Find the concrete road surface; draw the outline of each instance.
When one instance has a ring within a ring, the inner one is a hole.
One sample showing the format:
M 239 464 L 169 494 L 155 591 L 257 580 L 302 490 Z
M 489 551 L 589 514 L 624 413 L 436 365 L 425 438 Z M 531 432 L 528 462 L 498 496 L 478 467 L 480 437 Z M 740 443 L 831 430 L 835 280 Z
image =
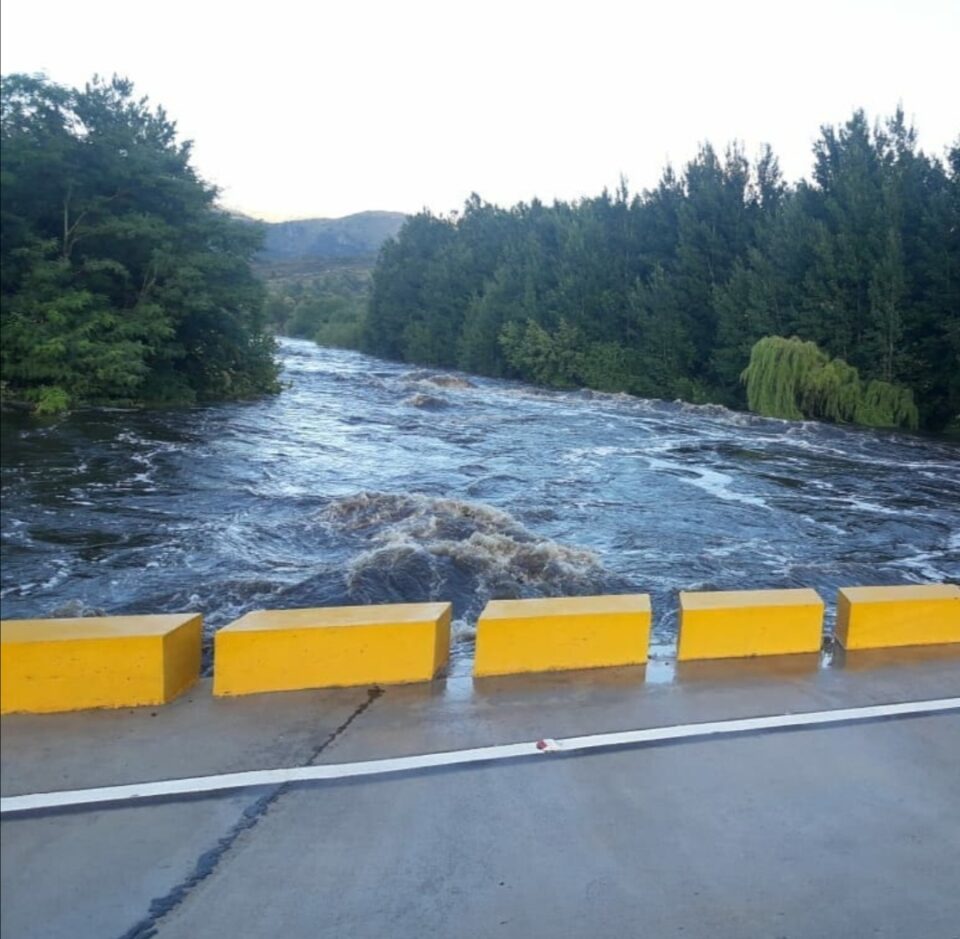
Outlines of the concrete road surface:
M 9 817 L 2 822 L 2 939 L 144 939 L 376 937 L 663 937 L 960 939 L 960 713 L 943 714 L 707 739 L 349 781 L 325 782 Z M 168 708 L 2 718 L 2 790 L 4 795 L 319 763 L 338 763 L 543 738 L 945 697 L 960 696 L 960 649 L 942 647 L 854 656 L 826 667 L 803 656 L 758 661 L 600 671 L 484 680 L 456 679 L 427 686 L 278 694 L 213 700 L 206 682 Z

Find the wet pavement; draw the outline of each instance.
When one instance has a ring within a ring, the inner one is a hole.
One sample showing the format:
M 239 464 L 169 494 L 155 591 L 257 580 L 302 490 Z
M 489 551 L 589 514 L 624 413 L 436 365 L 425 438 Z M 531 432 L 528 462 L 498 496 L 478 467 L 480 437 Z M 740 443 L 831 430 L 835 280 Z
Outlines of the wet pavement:
M 960 712 L 726 737 L 357 780 L 255 789 L 174 800 L 9 817 L 2 822 L 2 932 L 4 939 L 112 937 L 430 937 L 465 936 L 904 937 L 960 937 Z M 683 667 L 665 681 L 663 666 L 481 680 L 458 678 L 417 686 L 290 693 L 214 700 L 206 682 L 168 708 L 2 718 L 2 795 L 319 763 L 338 763 L 569 735 L 960 696 L 960 647 L 854 654 L 829 666 L 803 656 Z

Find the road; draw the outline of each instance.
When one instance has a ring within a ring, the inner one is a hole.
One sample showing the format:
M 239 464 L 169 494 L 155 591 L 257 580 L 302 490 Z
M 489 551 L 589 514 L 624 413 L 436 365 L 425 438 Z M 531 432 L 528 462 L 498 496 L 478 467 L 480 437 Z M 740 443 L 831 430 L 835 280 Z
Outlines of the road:
M 2 934 L 4 939 L 262 937 L 669 937 L 913 937 L 955 939 L 960 935 L 960 712 L 769 732 L 345 781 L 314 783 L 7 817 L 2 822 Z M 2 719 L 2 792 L 6 795 L 320 763 L 340 763 L 537 739 L 955 696 L 960 695 L 960 648 L 860 654 L 825 668 L 806 657 L 648 668 L 489 679 L 457 678 L 422 686 L 289 693 L 214 700 L 206 682 L 167 708 Z

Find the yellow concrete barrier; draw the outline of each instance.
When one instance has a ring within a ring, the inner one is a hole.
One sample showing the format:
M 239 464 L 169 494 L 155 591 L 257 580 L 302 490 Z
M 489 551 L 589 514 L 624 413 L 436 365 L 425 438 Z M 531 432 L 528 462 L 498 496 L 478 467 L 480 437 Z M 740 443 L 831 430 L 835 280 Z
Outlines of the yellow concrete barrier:
M 644 594 L 633 595 L 490 601 L 478 621 L 474 670 L 476 676 L 642 664 L 646 662 L 651 614 L 649 595 Z
M 680 592 L 680 610 L 678 660 L 728 658 L 817 652 L 821 648 L 824 602 L 813 589 L 785 589 L 718 592 Z
M 420 603 L 251 612 L 215 633 L 214 694 L 222 696 L 315 688 L 430 681 L 447 662 L 449 651 L 451 608 L 449 603 Z
M 188 614 L 23 620 L 10 620 L 0 623 L 0 711 L 36 713 L 165 704 L 190 687 L 199 677 L 201 655 L 202 615 Z
M 847 650 L 952 643 L 960 642 L 960 586 L 949 584 L 921 585 L 841 588 L 838 593 L 836 637 Z

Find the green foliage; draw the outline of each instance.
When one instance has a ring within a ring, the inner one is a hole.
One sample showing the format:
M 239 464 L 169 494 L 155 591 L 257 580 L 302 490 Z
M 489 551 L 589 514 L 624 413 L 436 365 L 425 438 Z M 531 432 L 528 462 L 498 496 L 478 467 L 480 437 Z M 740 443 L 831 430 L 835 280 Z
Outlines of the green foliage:
M 760 340 L 753 347 L 748 365 L 742 374 L 750 410 L 766 416 L 790 419 L 814 418 L 842 422 L 854 422 L 868 426 L 917 428 L 919 418 L 911 390 L 875 379 L 864 385 L 857 369 L 840 359 L 831 359 L 813 343 L 796 338 L 771 336 Z
M 638 386 L 636 374 L 640 366 L 637 355 L 629 349 L 615 342 L 590 343 L 583 351 L 579 365 L 579 378 L 584 385 L 590 388 L 606 392 L 635 391 Z
M 864 389 L 854 417 L 857 423 L 877 427 L 902 427 L 916 428 L 920 419 L 911 390 L 878 380 L 872 380 Z
M 531 319 L 524 326 L 513 322 L 504 327 L 500 339 L 508 363 L 514 368 L 529 376 L 539 383 L 556 387 L 574 387 L 578 382 L 583 354 L 583 341 L 578 332 L 565 321 L 561 321 L 558 329 L 552 334 Z
M 3 344 L 0 365 L 9 396 L 36 401 L 38 411 L 62 410 L 67 402 L 186 403 L 202 398 L 247 396 L 277 389 L 276 368 L 263 314 L 263 290 L 249 266 L 262 238 L 258 228 L 230 218 L 215 207 L 216 190 L 201 181 L 190 164 L 190 144 L 177 142 L 176 129 L 163 112 L 134 97 L 132 85 L 124 79 L 95 80 L 79 91 L 39 78 L 13 74 L 3 79 L 0 121 L 3 184 L 0 205 Z
M 297 262 L 283 262 L 262 266 L 260 271 L 267 288 L 268 297 L 266 307 L 267 317 L 273 329 L 279 334 L 310 339 L 324 346 L 343 348 L 358 348 L 361 343 L 369 295 L 373 260 L 362 258 L 343 259 L 301 259 Z
M 511 368 L 528 376 L 538 383 L 558 388 L 585 387 L 609 392 L 631 389 L 635 386 L 634 371 L 635 364 L 631 359 L 630 351 L 616 343 L 588 342 L 580 330 L 563 320 L 555 331 L 549 332 L 531 319 L 522 324 L 515 322 L 506 324 L 500 335 L 500 343 L 506 360 Z
M 861 422 L 858 416 L 863 397 L 863 389 L 857 369 L 840 359 L 832 359 L 815 368 L 805 376 L 805 383 L 802 389 L 802 409 L 805 414 L 816 415 L 835 422 Z
M 61 388 L 54 386 L 44 386 L 37 389 L 35 413 L 39 415 L 50 415 L 65 412 L 69 408 L 70 400 L 66 392 Z
M 751 411 L 766 416 L 797 420 L 805 416 L 800 404 L 815 397 L 810 387 L 811 377 L 827 363 L 828 359 L 815 344 L 795 338 L 768 337 L 757 342 L 752 351 L 749 363 L 741 378 L 747 389 L 747 402 Z
M 631 196 L 625 187 L 574 203 L 522 203 L 506 211 L 472 196 L 462 211 L 443 218 L 425 212 L 411 218 L 379 254 L 361 341 L 363 349 L 388 358 L 521 378 L 561 387 L 580 385 L 639 394 L 746 406 L 749 386 L 739 382 L 756 342 L 770 336 L 794 336 L 823 350 L 818 355 L 792 347 L 778 350 L 774 373 L 798 377 L 814 358 L 821 365 L 802 389 L 778 384 L 757 386 L 765 409 L 781 414 L 815 413 L 829 420 L 912 425 L 911 410 L 902 388 L 912 392 L 921 426 L 938 431 L 960 416 L 960 143 L 942 161 L 921 152 L 901 112 L 875 127 L 858 111 L 841 128 L 824 127 L 814 148 L 814 177 L 791 187 L 785 184 L 769 148 L 752 163 L 734 146 L 722 154 L 707 145 L 680 173 L 668 167 L 655 189 Z

